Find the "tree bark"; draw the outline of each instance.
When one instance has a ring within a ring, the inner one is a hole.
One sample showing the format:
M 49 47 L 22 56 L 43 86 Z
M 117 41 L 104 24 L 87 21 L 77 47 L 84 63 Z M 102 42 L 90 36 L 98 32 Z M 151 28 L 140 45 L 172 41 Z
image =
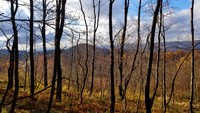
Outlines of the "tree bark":
M 141 61 L 137 61 L 136 63 L 136 61 L 138 57 L 140 46 L 140 42 L 141 38 L 140 33 L 140 22 L 141 12 L 141 8 L 142 6 L 141 5 L 142 1 L 141 0 L 139 1 L 138 14 L 138 19 L 137 26 L 138 24 L 137 29 L 137 37 L 138 35 L 137 39 L 138 37 L 137 42 L 136 52 L 135 52 L 131 67 L 130 71 L 125 78 L 124 83 L 123 93 L 124 97 L 126 96 L 126 92 L 128 88 L 129 83 L 134 71 L 139 63 Z M 141 56 L 142 56 L 146 47 L 145 47 L 142 53 L 141 52 Z
M 27 75 L 29 75 L 29 73 L 28 68 L 29 70 L 28 61 L 28 38 L 26 38 L 26 48 L 25 61 L 25 73 L 24 86 L 24 92 L 26 90 L 27 82 Z
M 93 8 L 94 20 L 93 35 L 93 50 L 92 65 L 92 77 L 90 91 L 90 97 L 92 95 L 94 83 L 95 68 L 96 54 L 96 34 L 99 24 L 100 10 L 101 1 L 99 0 L 98 3 L 98 10 L 96 15 L 96 7 L 95 0 L 93 0 Z
M 34 76 L 34 60 L 33 45 L 34 42 L 33 41 L 34 36 L 33 31 L 34 33 L 33 28 L 33 23 L 34 19 L 33 21 L 34 14 L 33 1 L 34 0 L 30 0 L 30 64 L 31 70 L 30 77 L 31 75 L 30 80 L 30 84 L 31 82 L 30 87 L 30 93 L 33 94 L 34 94 L 34 83 L 35 85 Z
M 166 45 L 165 32 L 164 19 L 164 15 L 162 15 L 162 30 L 163 44 L 164 53 L 163 54 L 163 76 L 162 80 L 163 84 L 162 86 L 163 90 L 162 88 L 163 92 L 163 113 L 166 113 L 167 107 L 167 96 L 166 81 L 166 66 L 167 68 L 166 63 Z
M 86 29 L 85 33 L 86 37 L 85 35 L 86 41 L 86 56 L 84 64 L 85 62 L 85 70 L 84 77 L 81 90 L 80 95 L 81 95 L 81 99 L 80 104 L 82 104 L 83 98 L 83 92 L 85 88 L 86 82 L 86 80 L 88 76 L 89 71 L 88 66 L 89 55 L 88 44 L 88 26 L 85 13 L 83 9 L 82 1 L 80 0 L 79 1 L 81 8 L 81 12 L 82 12 L 85 25 L 85 29 Z
M 47 16 L 46 11 L 46 6 L 47 8 L 46 4 L 46 0 L 43 0 L 43 21 L 42 25 L 43 23 L 41 32 L 42 34 L 43 48 L 43 59 L 44 63 L 43 64 L 44 68 L 43 72 L 44 80 L 44 86 L 47 87 L 48 86 L 47 71 L 47 64 L 48 66 L 47 62 L 47 58 L 46 45 L 46 14 Z
M 15 20 L 15 16 L 18 8 L 18 0 L 15 0 L 15 2 L 14 4 L 14 0 L 11 0 L 11 17 L 12 27 L 14 35 L 14 44 L 13 42 L 14 46 L 13 44 L 14 48 L 14 67 L 15 83 L 15 90 L 12 102 L 11 108 L 9 112 L 12 113 L 14 113 L 16 105 L 17 98 L 19 90 L 19 85 L 18 70 L 19 61 L 18 59 L 19 55 L 18 54 L 18 33 L 16 24 Z M 15 4 L 15 6 L 13 5 Z
M 57 92 L 56 97 L 58 101 L 61 101 L 62 89 L 62 76 L 61 61 L 61 57 L 60 42 L 62 35 L 64 26 L 65 18 L 65 8 L 66 0 L 59 0 L 59 3 L 57 7 L 57 11 L 55 12 L 57 12 L 56 25 L 56 33 L 55 38 L 59 39 L 55 42 L 55 46 L 57 46 L 55 50 L 58 52 L 54 52 L 58 54 L 57 58 L 56 56 L 55 58 L 57 62 L 57 65 L 55 66 L 59 67 L 57 69 L 58 75 L 57 88 Z
M 112 14 L 113 4 L 115 0 L 110 0 L 109 5 L 109 30 L 110 46 L 110 61 L 111 59 L 110 66 L 110 82 L 111 90 L 110 88 L 111 92 L 111 102 L 110 109 L 110 113 L 114 113 L 115 109 L 115 84 L 114 79 L 115 81 L 114 72 L 114 44 L 113 33 L 112 24 L 113 26 L 112 21 Z
M 152 26 L 151 30 L 150 39 L 150 49 L 149 53 L 148 66 L 147 75 L 145 87 L 145 99 L 146 113 L 151 113 L 152 106 L 153 104 L 153 100 L 150 96 L 150 87 L 151 79 L 152 67 L 153 61 L 154 45 L 155 34 L 156 28 L 156 24 L 159 11 L 160 7 L 160 5 L 161 1 L 159 0 L 157 0 L 157 3 L 153 18 Z
M 194 48 L 194 24 L 193 19 L 194 13 L 193 15 L 194 7 L 194 0 L 192 0 L 191 13 L 191 33 L 192 47 L 192 51 L 191 66 L 191 84 L 190 89 L 191 87 L 190 96 L 190 105 L 189 103 L 190 107 L 190 113 L 194 113 L 193 106 L 194 94 L 195 94 L 194 90 L 194 86 L 195 82 L 194 84 L 195 75 L 194 70 L 195 72 L 194 67 L 194 59 L 195 61 L 194 56 L 195 55 L 194 51 L 195 53 Z
M 120 45 L 120 52 L 119 67 L 120 78 L 119 83 L 119 94 L 122 100 L 125 98 L 125 91 L 124 93 L 125 88 L 123 88 L 123 77 L 124 79 L 123 75 L 124 77 L 123 71 L 124 65 L 123 67 L 124 59 L 123 61 L 124 57 L 123 59 L 124 53 L 124 49 L 126 36 L 127 24 L 128 11 L 129 7 L 129 0 L 125 0 L 124 3 L 124 24 L 123 28 L 122 37 Z
M 13 45 L 10 50 L 9 46 L 10 45 L 8 45 L 11 39 L 11 38 L 7 40 L 6 45 L 6 46 L 8 50 L 10 55 L 9 64 L 8 71 L 7 76 L 8 74 L 8 82 L 5 93 L 4 94 L 1 101 L 0 106 L 0 113 L 2 112 L 2 109 L 7 95 L 9 91 L 9 90 L 13 88 L 13 79 L 14 65 L 14 47 Z M 14 41 L 13 44 L 14 45 Z
M 56 21 L 55 38 L 55 46 L 54 63 L 54 68 L 53 72 L 52 85 L 50 97 L 49 103 L 48 107 L 47 112 L 48 113 L 50 112 L 53 100 L 54 92 L 55 88 L 56 76 L 56 74 L 58 78 L 57 83 L 57 88 L 56 97 L 57 101 L 61 101 L 62 91 L 62 73 L 60 59 L 61 59 L 60 56 L 61 52 L 60 47 L 60 42 L 62 35 L 64 26 L 65 18 L 65 8 L 66 0 L 56 0 Z
M 74 44 L 74 35 L 73 30 L 71 30 L 72 36 L 71 44 L 72 44 L 71 58 L 70 63 L 70 72 L 69 76 L 68 89 L 69 91 L 71 84 L 71 78 L 73 74 L 73 70 L 74 58 L 74 46 L 73 48 Z

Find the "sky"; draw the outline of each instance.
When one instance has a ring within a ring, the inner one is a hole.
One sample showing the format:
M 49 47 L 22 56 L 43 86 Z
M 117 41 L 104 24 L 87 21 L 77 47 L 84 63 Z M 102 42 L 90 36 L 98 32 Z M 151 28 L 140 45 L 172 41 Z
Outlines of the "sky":
M 171 6 L 177 7 L 181 10 L 182 9 L 186 9 L 190 8 L 191 4 L 190 6 L 191 2 L 191 0 L 170 0 Z M 198 0 L 196 0 L 196 1 L 197 1 Z
M 190 12 L 191 0 L 168 0 L 170 8 L 165 9 L 164 11 L 166 15 L 165 17 L 166 33 L 167 41 L 177 41 L 190 40 Z M 68 27 L 78 31 L 82 33 L 85 29 L 83 18 L 80 8 L 79 0 L 67 0 L 66 9 L 68 17 L 73 17 L 73 19 L 77 19 L 75 22 L 76 25 L 68 25 Z M 105 44 L 109 42 L 108 37 L 108 0 L 101 0 L 101 7 L 100 22 L 98 32 L 97 30 L 98 35 L 97 40 L 99 44 Z M 127 34 L 131 37 L 126 42 L 133 42 L 137 39 L 135 37 L 137 25 L 136 26 L 137 18 L 137 14 L 138 0 L 131 0 L 128 19 L 128 28 Z M 149 8 L 150 5 L 145 4 L 151 1 L 156 1 L 154 0 L 142 0 L 143 8 L 142 6 L 141 28 L 142 36 L 144 42 L 146 39 L 148 30 L 150 29 L 152 17 L 152 12 Z M 115 0 L 113 10 L 113 23 L 114 35 L 122 28 L 123 24 L 123 0 Z M 93 19 L 92 0 L 82 0 L 83 8 L 85 12 L 87 19 L 88 24 L 90 29 L 92 29 Z M 198 30 L 200 26 L 200 18 L 199 11 L 198 7 L 200 7 L 200 0 L 196 0 L 195 3 L 194 19 L 195 25 L 195 37 L 197 41 L 199 39 L 200 33 Z M 10 10 L 9 2 L 0 0 L 0 14 L 4 12 L 4 16 L 0 15 L 0 20 L 4 19 L 10 16 Z M 26 28 L 20 28 L 19 33 L 20 41 L 20 45 L 23 50 L 25 43 L 25 38 L 28 37 L 27 27 L 27 23 L 18 23 L 18 24 L 26 26 Z M 25 19 L 29 19 L 29 9 L 25 6 L 20 6 L 17 14 L 15 18 Z M 66 33 L 64 34 L 62 39 L 61 46 L 65 47 L 66 45 L 70 45 L 71 37 L 71 32 L 69 29 L 65 29 Z M 7 22 L 0 22 L 0 28 L 5 31 L 8 37 L 12 36 L 11 25 Z M 49 48 L 53 48 L 53 44 L 54 30 L 50 28 L 47 29 L 48 44 L 47 44 Z M 0 30 L 0 48 L 5 48 L 5 44 L 6 38 Z M 37 11 L 36 10 L 34 19 L 41 19 L 41 12 Z M 37 39 L 37 47 L 40 49 L 42 44 L 40 39 Z M 40 36 L 39 30 L 35 30 L 36 34 Z M 84 35 L 81 38 L 83 43 L 85 40 Z M 21 3 L 26 2 L 26 0 L 19 0 Z M 39 8 L 40 4 L 39 3 L 35 3 Z M 35 24 L 36 27 L 39 27 L 39 24 Z M 92 38 L 92 34 L 90 34 L 89 37 Z M 65 21 L 70 22 L 69 19 Z M 77 36 L 79 34 L 74 34 Z M 42 1 L 38 0 L 36 1 Z M 116 41 L 117 44 L 117 38 Z

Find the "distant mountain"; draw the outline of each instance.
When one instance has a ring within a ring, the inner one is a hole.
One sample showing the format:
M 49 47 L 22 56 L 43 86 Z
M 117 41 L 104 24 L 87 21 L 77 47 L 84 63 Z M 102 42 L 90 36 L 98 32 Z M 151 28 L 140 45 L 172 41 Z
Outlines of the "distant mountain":
M 191 48 L 191 41 L 174 41 L 172 42 L 166 42 L 166 45 L 167 51 L 171 51 L 182 50 L 190 50 Z M 195 48 L 196 50 L 200 50 L 200 40 L 196 40 L 195 43 Z M 161 41 L 161 46 L 163 46 L 163 44 Z M 157 42 L 156 45 L 157 47 Z
M 171 42 L 166 42 L 166 47 L 167 51 L 171 51 L 184 50 L 190 50 L 191 48 L 191 41 L 169 41 Z M 126 43 L 124 47 L 125 51 L 127 50 L 128 51 L 135 51 L 137 47 L 136 48 L 137 44 L 131 43 Z M 195 43 L 195 48 L 196 50 L 200 50 L 200 40 L 196 40 Z M 156 41 L 155 46 L 155 51 L 157 50 L 158 44 Z M 143 43 L 139 46 L 142 48 L 146 47 L 145 46 L 145 44 Z M 163 48 L 163 44 L 164 45 L 162 41 L 161 43 L 161 48 Z M 118 48 L 119 48 L 119 44 L 118 46 L 115 47 Z
M 1 49 L 0 51 L 0 55 L 5 55 L 9 54 L 8 50 L 4 49 Z
M 166 45 L 167 51 L 171 51 L 184 50 L 190 50 L 191 48 L 191 41 L 172 41 L 170 42 L 166 42 Z M 79 51 L 80 54 L 85 54 L 86 50 L 86 44 L 78 44 L 80 45 L 76 45 L 67 49 L 62 50 L 62 54 L 70 56 L 71 54 L 72 56 L 72 51 L 75 55 Z M 109 45 L 105 45 L 101 46 L 96 46 L 96 55 L 105 55 L 103 56 L 109 55 L 110 51 Z M 130 43 L 129 43 L 125 45 L 125 51 L 135 51 L 136 47 L 136 44 Z M 0 49 L 0 56 L 3 56 L 9 58 L 9 53 L 7 49 Z M 27 51 L 19 51 L 19 59 L 21 60 L 25 58 L 26 52 Z M 200 50 L 200 40 L 196 40 L 195 43 L 195 48 L 196 50 Z M 93 45 L 88 45 L 89 55 L 92 56 L 93 50 Z M 47 54 L 50 55 L 54 54 L 53 50 L 49 50 L 48 49 Z M 155 45 L 155 51 L 156 49 L 158 44 L 156 42 Z M 161 42 L 161 48 L 163 48 L 163 42 Z M 38 52 L 41 54 L 44 52 L 40 51 Z M 144 47 L 144 45 L 143 43 L 141 47 Z M 117 46 L 116 48 L 118 48 Z M 29 56 L 29 53 L 28 54 Z
M 7 49 L 1 49 L 0 51 L 0 55 L 1 57 L 5 57 L 9 58 L 9 53 Z M 26 55 L 26 51 L 19 51 L 19 60 L 20 60 L 24 59 Z M 29 53 L 28 54 L 29 56 Z
M 77 54 L 78 51 L 80 54 L 85 54 L 86 52 L 86 44 L 80 44 L 69 48 L 62 51 L 62 55 L 63 54 L 71 55 L 73 51 L 74 54 Z M 109 49 L 105 48 L 102 48 L 97 46 L 95 47 L 96 55 L 108 55 L 110 53 Z M 88 45 L 88 50 L 90 55 L 91 54 L 92 56 L 93 50 L 93 45 Z

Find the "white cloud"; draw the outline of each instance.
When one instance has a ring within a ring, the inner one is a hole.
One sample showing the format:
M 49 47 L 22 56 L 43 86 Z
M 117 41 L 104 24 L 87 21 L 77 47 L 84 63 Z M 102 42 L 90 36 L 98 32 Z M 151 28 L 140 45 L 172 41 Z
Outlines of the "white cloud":
M 165 22 L 166 26 L 166 28 L 170 28 L 169 29 L 166 34 L 167 34 L 168 41 L 174 40 L 178 41 L 183 40 L 191 40 L 190 36 L 191 28 L 190 22 L 191 16 L 191 11 L 188 7 L 188 9 L 183 9 L 173 13 L 173 14 L 167 17 L 166 18 Z M 200 1 L 195 1 L 194 12 L 194 19 L 195 35 L 195 39 L 198 40 L 199 40 L 200 32 L 198 29 L 200 28 L 200 22 L 199 24 L 200 18 L 199 11 L 200 11 L 198 7 L 200 7 Z
M 190 9 L 180 9 L 165 18 L 166 28 L 170 28 L 167 30 L 167 34 L 166 36 L 168 41 L 175 40 L 188 40 L 190 35 Z M 101 14 L 99 27 L 98 32 L 98 39 L 100 43 L 102 43 L 109 42 L 108 33 L 108 9 L 109 1 L 107 0 L 101 0 Z M 67 11 L 68 17 L 80 18 L 76 22 L 80 25 L 68 25 L 68 27 L 72 28 L 78 31 L 84 31 L 85 29 L 84 23 L 80 9 L 80 7 L 79 0 L 67 0 L 66 9 L 67 7 L 66 13 Z M 113 26 L 115 33 L 122 27 L 123 23 L 123 0 L 117 0 L 114 2 L 113 15 L 113 22 L 114 26 Z M 129 28 L 128 33 L 133 39 L 130 40 L 134 41 L 134 37 L 136 37 L 137 19 L 137 7 L 138 1 L 132 1 L 129 12 Z M 88 23 L 89 25 L 89 29 L 93 29 L 93 13 L 92 0 L 82 0 L 85 13 L 87 16 Z M 149 27 L 150 29 L 151 24 L 151 20 L 152 18 L 149 14 L 145 14 L 144 11 L 141 18 L 142 33 L 143 39 L 144 41 L 147 36 L 147 31 Z M 200 9 L 197 7 L 200 7 L 200 1 L 195 1 L 195 9 L 194 13 L 195 21 L 195 33 L 197 36 L 197 40 L 199 35 L 200 37 L 200 33 L 198 30 L 200 27 L 200 15 L 198 14 Z M 8 2 L 4 1 L 0 1 L 0 13 L 4 12 L 5 16 L 10 16 L 10 7 Z M 29 16 L 29 12 L 28 7 L 22 6 L 20 6 L 18 11 L 17 18 L 26 18 L 26 20 Z M 11 25 L 7 23 L 0 23 L 0 27 L 5 29 L 4 30 L 8 29 L 7 30 L 7 34 L 12 34 Z M 48 40 L 49 42 L 53 42 L 54 38 L 54 30 L 49 28 L 48 29 L 47 34 Z M 21 44 L 24 44 L 24 37 L 29 34 L 27 32 L 24 36 L 25 29 L 21 29 L 20 33 L 20 39 Z M 70 37 L 66 35 L 63 35 L 63 39 L 62 44 L 63 46 L 70 43 Z M 35 18 L 37 19 L 41 18 L 41 12 L 37 11 L 39 12 L 35 12 Z M 0 31 L 0 40 L 2 41 L 7 39 L 3 37 L 2 39 L 3 35 Z M 69 29 L 65 29 L 65 32 L 70 33 Z M 20 0 L 21 4 L 23 2 L 28 2 L 25 0 Z M 42 40 L 38 40 L 38 45 L 40 45 Z M 38 35 L 40 35 L 40 31 L 36 31 Z M 92 38 L 92 32 L 89 37 Z M 24 22 L 24 26 L 28 27 Z M 48 47 L 52 47 L 51 43 Z M 84 39 L 84 36 L 80 37 Z M 2 19 L 1 15 L 0 19 Z M 40 1 L 42 0 L 37 0 Z M 175 0 L 174 3 L 175 5 Z M 176 38 L 179 37 L 178 39 Z M 42 46 L 37 46 L 40 47 Z

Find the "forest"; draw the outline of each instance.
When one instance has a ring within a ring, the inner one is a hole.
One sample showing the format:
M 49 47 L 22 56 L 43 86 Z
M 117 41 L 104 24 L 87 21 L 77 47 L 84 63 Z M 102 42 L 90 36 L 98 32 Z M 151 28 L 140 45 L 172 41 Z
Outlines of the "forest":
M 0 104 L 0 113 L 110 113 L 196 113 L 200 112 L 200 52 L 200 42 L 198 30 L 199 26 L 198 5 L 200 5 L 200 1 L 188 0 L 185 1 L 179 0 L 78 0 L 2 0 L 0 2 Z

